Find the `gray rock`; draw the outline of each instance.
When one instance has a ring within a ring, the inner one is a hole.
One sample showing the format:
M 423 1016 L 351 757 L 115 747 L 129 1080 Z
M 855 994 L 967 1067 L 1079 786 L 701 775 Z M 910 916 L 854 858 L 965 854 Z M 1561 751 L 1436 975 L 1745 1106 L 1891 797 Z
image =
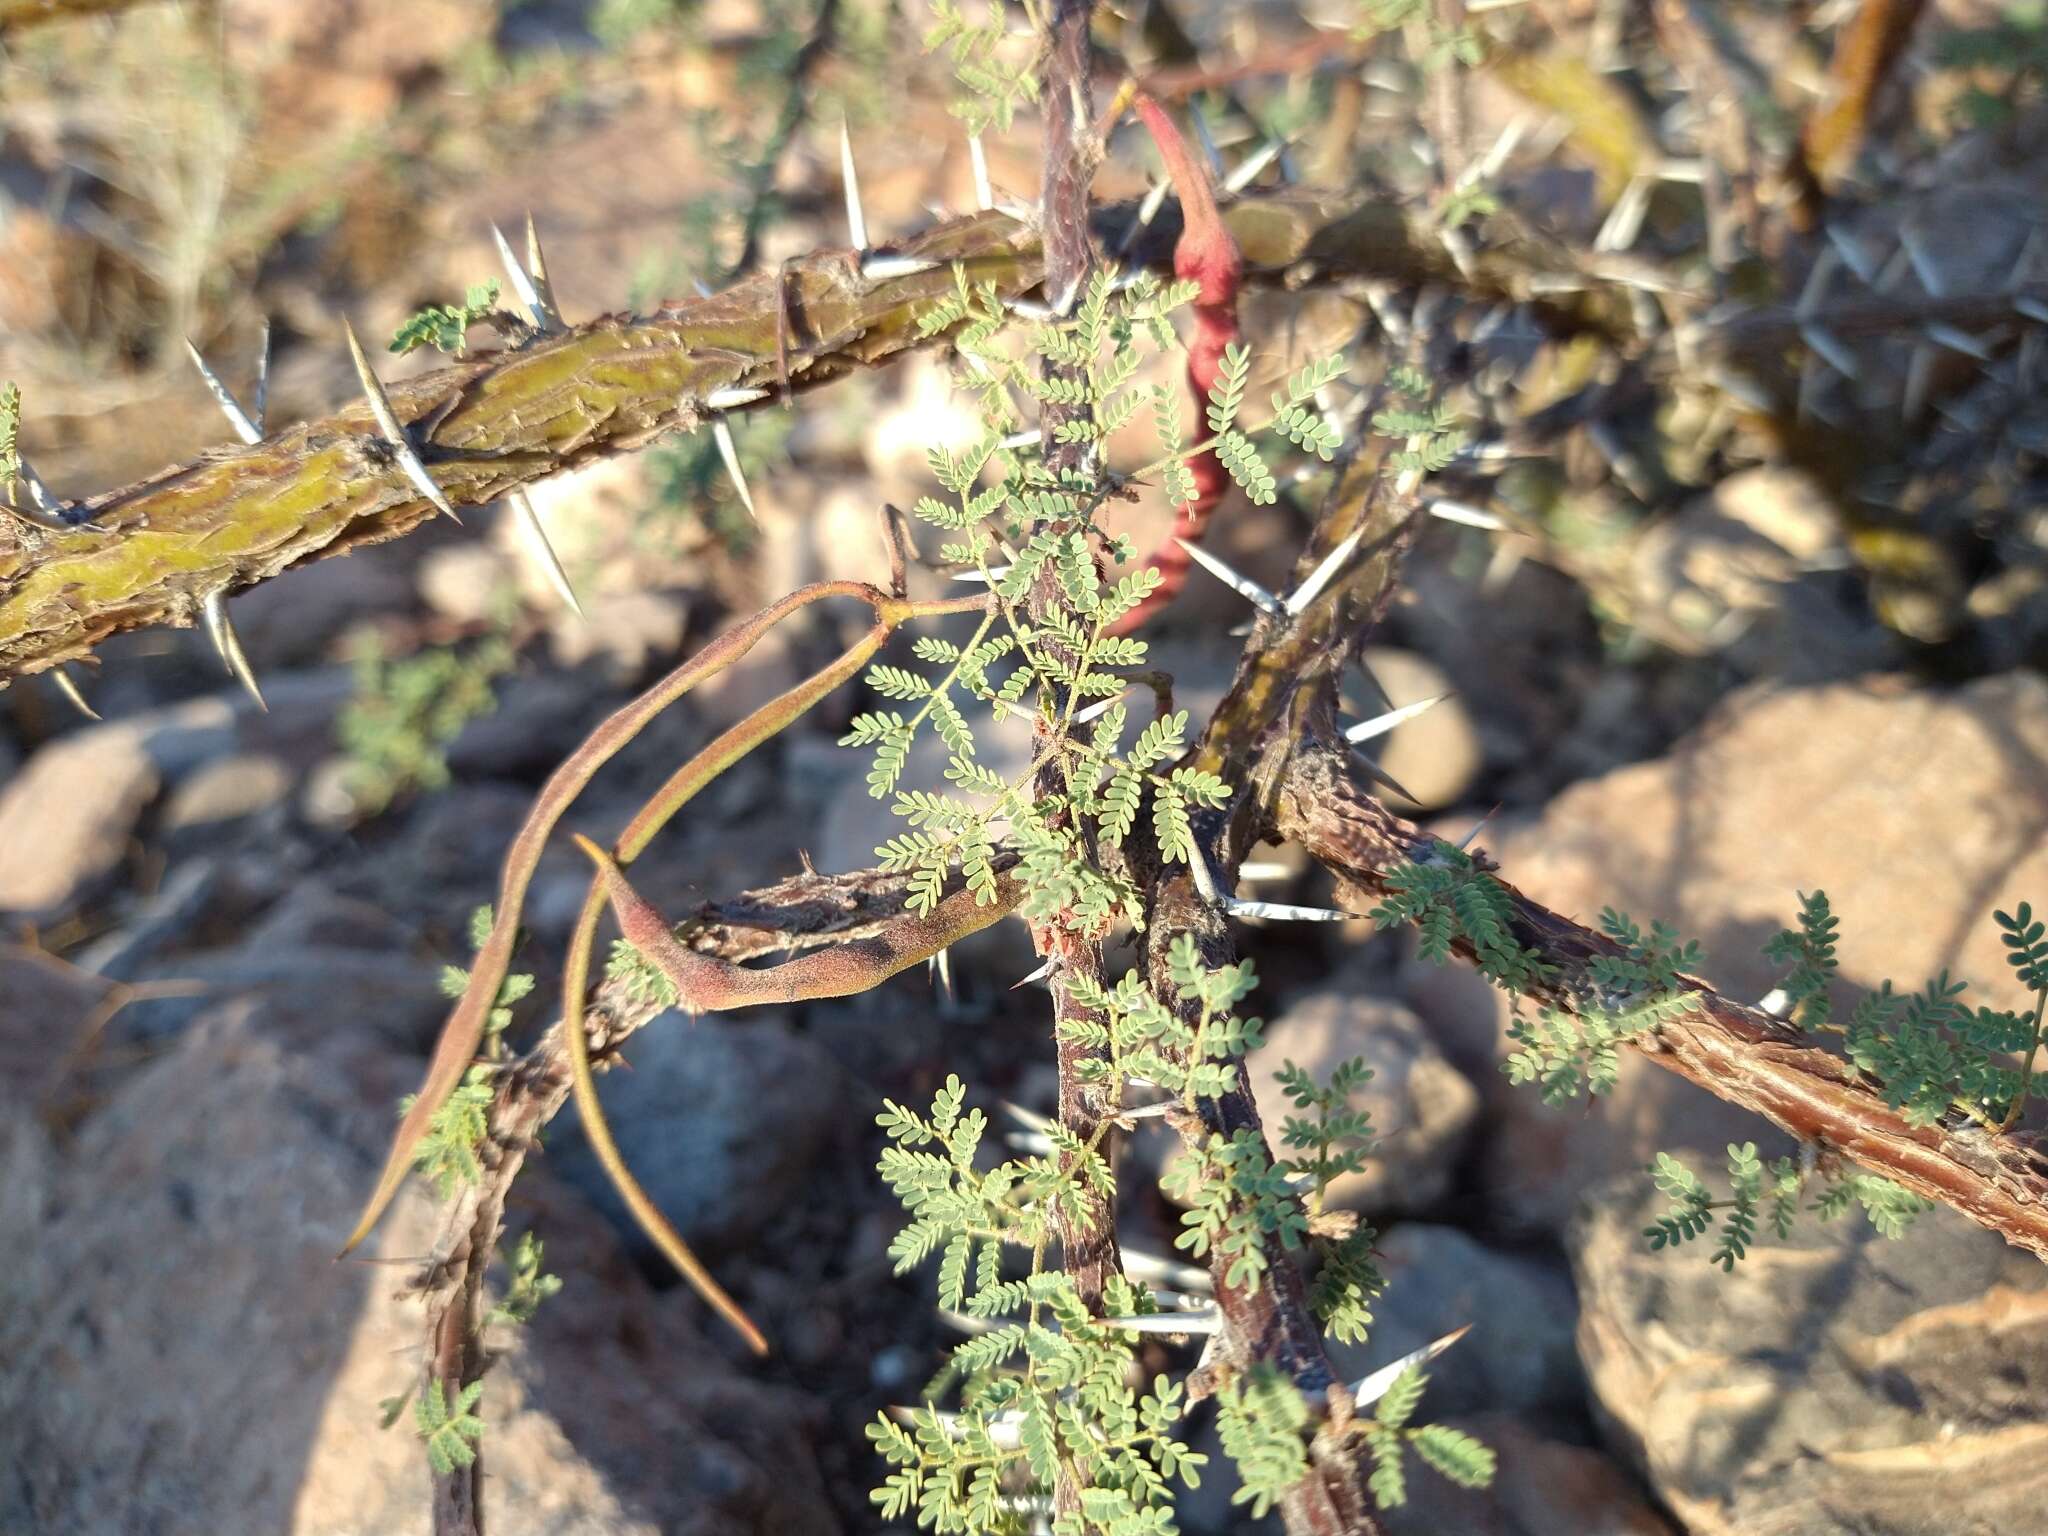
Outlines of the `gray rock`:
M 379 1401 L 416 1386 L 423 1314 L 393 1293 L 402 1270 L 332 1259 L 381 1157 L 397 1093 L 414 1085 L 418 1062 L 340 1028 L 306 1052 L 279 1043 L 263 1008 L 235 1006 L 218 1013 L 115 1093 L 60 1160 L 24 1116 L 0 1146 L 0 1199 L 16 1251 L 0 1277 L 0 1529 L 69 1536 L 120 1530 L 198 1536 L 234 1529 L 325 1536 L 428 1531 L 427 1469 L 409 1414 L 388 1432 L 378 1429 Z M 735 1377 L 668 1298 L 653 1297 L 602 1225 L 531 1164 L 520 1178 L 518 1207 L 546 1243 L 546 1266 L 566 1282 L 487 1376 L 482 1402 L 490 1527 L 501 1536 L 721 1536 L 742 1531 L 836 1533 L 811 1449 L 812 1412 L 799 1397 Z M 408 1186 L 374 1241 L 392 1259 L 425 1252 L 436 1233 L 432 1198 Z
M 158 824 L 158 831 L 168 839 L 192 842 L 214 838 L 236 823 L 264 814 L 284 804 L 292 787 L 292 771 L 277 757 L 253 753 L 232 753 L 198 768 L 173 790 Z
M 53 916 L 78 901 L 119 868 L 142 814 L 158 792 L 159 772 L 136 732 L 117 725 L 101 725 L 63 735 L 40 748 L 22 771 L 0 789 L 0 910 Z
M 713 1251 L 740 1243 L 800 1195 L 802 1183 L 848 1108 L 839 1070 L 827 1053 L 771 1013 L 750 1013 L 742 1018 L 662 1016 L 634 1037 L 624 1052 L 631 1069 L 606 1072 L 599 1083 L 608 1121 L 627 1165 L 689 1243 Z M 551 1145 L 555 1170 L 582 1189 L 638 1242 L 637 1229 L 605 1177 L 576 1123 L 572 1105 Z
M 1899 1536 L 1989 1536 L 2037 1531 L 2048 1500 L 2048 1266 L 1949 1211 L 1922 1216 L 1899 1241 L 1880 1239 L 1857 1214 L 1828 1224 L 1806 1215 L 1788 1243 L 1769 1236 L 1726 1276 L 1697 1247 L 1652 1254 L 1640 1236 L 1662 1199 L 1638 1177 L 1599 1190 L 1571 1238 L 1582 1311 L 1579 1346 L 1609 1439 L 1632 1459 L 1693 1536 L 1813 1536 L 1849 1530 Z
M 1353 1103 L 1369 1112 L 1379 1138 L 1376 1154 L 1365 1171 L 1339 1179 L 1330 1189 L 1329 1205 L 1373 1214 L 1423 1211 L 1438 1203 L 1449 1190 L 1480 1099 L 1473 1085 L 1442 1055 L 1414 1014 L 1396 1002 L 1350 994 L 1338 988 L 1294 1004 L 1266 1025 L 1264 1042 L 1248 1061 L 1261 1116 L 1275 1145 L 1287 1115 L 1297 1114 L 1275 1076 L 1290 1061 L 1321 1082 L 1348 1058 L 1363 1057 L 1375 1076 L 1355 1094 Z
M 56 1112 L 61 1101 L 70 1096 L 87 1097 L 91 1087 L 85 1075 L 94 1064 L 90 1053 L 113 998 L 114 983 L 36 948 L 0 943 L 0 1121 L 40 1121 L 46 1116 L 59 1123 L 66 1117 Z
M 172 865 L 155 891 L 135 910 L 125 913 L 120 927 L 98 938 L 71 957 L 81 970 L 114 980 L 133 981 L 154 958 L 181 945 L 206 919 L 223 885 L 223 867 L 219 860 L 197 857 Z
M 495 708 L 468 721 L 446 751 L 446 763 L 458 777 L 539 777 L 551 771 L 567 756 L 595 722 L 607 701 L 588 675 L 551 669 L 498 679 Z
M 1388 1286 L 1373 1307 L 1374 1322 L 1365 1347 L 1331 1345 L 1332 1362 L 1346 1380 L 1355 1380 L 1396 1360 L 1460 1326 L 1471 1325 L 1471 1332 L 1429 1366 L 1428 1412 L 1432 1417 L 1485 1411 L 1582 1415 L 1587 1393 L 1573 1338 L 1578 1312 L 1569 1274 L 1561 1261 L 1492 1250 L 1454 1227 L 1403 1221 L 1378 1241 L 1379 1264 Z

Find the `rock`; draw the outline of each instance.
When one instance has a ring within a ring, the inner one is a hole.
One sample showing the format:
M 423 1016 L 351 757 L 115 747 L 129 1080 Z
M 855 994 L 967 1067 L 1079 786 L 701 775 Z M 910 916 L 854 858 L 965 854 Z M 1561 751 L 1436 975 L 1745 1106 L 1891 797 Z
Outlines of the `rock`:
M 1571 1238 L 1582 1308 L 1579 1343 L 1605 1429 L 1694 1536 L 1792 1536 L 1849 1530 L 1923 1536 L 2034 1531 L 2048 1502 L 2048 1267 L 1950 1211 L 1924 1215 L 1896 1242 L 1879 1238 L 1857 1214 L 1828 1223 L 1805 1214 L 1788 1242 L 1770 1236 L 1727 1276 L 1696 1248 L 1652 1254 L 1639 1235 L 1662 1201 L 1645 1180 L 1623 1180 L 1598 1192 Z
M 1803 690 L 1742 690 L 1665 760 L 1619 770 L 1566 791 L 1541 815 L 1487 842 L 1509 880 L 1534 899 L 1588 924 L 1609 904 L 1645 924 L 1660 917 L 1704 946 L 1703 976 L 1736 997 L 1761 998 L 1779 979 L 1761 946 L 1795 916 L 1799 892 L 1825 888 L 1840 919 L 1843 997 L 1891 978 L 1909 991 L 1945 966 L 1972 983 L 1972 997 L 1993 1007 L 2022 1001 L 1990 919 L 1991 908 L 2048 892 L 2048 809 L 2039 764 L 2048 758 L 2048 681 L 2014 674 L 1938 695 L 1889 678 Z M 1727 1143 L 1756 1139 L 1767 1157 L 1786 1149 L 1766 1125 L 1626 1051 L 1615 1092 L 1587 1107 L 1556 1113 L 1482 1064 L 1503 1056 L 1504 1002 L 1466 970 L 1413 965 L 1405 995 L 1454 1057 L 1483 1077 L 1489 1136 L 1482 1184 L 1495 1217 L 1513 1231 L 1560 1233 L 1581 1189 L 1646 1165 L 1660 1148 L 1703 1151 L 1718 1162 Z
M 1484 764 L 1480 742 L 1466 705 L 1456 696 L 1447 675 L 1427 658 L 1412 652 L 1386 647 L 1367 648 L 1363 660 L 1396 709 L 1442 694 L 1453 695 L 1363 747 L 1387 775 L 1416 797 L 1412 802 L 1397 794 L 1389 800 L 1397 808 L 1441 809 L 1458 803 L 1468 792 Z M 1370 713 L 1378 713 L 1381 707 L 1361 691 L 1360 704 Z
M 224 915 L 217 909 L 224 887 L 232 891 L 237 882 L 224 879 L 224 861 L 197 855 L 171 865 L 160 884 L 136 907 L 124 912 L 121 926 L 99 937 L 69 957 L 82 970 L 111 980 L 132 981 L 157 955 L 183 945 L 204 923 Z
M 209 839 L 220 835 L 233 824 L 265 813 L 283 804 L 292 789 L 292 774 L 287 765 L 273 756 L 239 752 L 216 760 L 195 771 L 172 792 L 159 823 L 159 832 L 168 839 L 184 834 L 187 840 Z
M 419 557 L 411 537 L 402 544 L 361 549 L 295 567 L 287 580 L 266 582 L 235 595 L 232 606 L 233 620 L 274 708 L 272 675 L 278 668 L 304 666 L 330 657 L 351 628 L 379 614 L 409 611 L 413 606 L 415 563 Z
M 809 669 L 800 665 L 786 627 L 779 626 L 763 635 L 744 656 L 692 689 L 688 699 L 692 710 L 716 732 L 730 728 L 799 683 Z
M 1839 537 L 1839 520 L 1821 487 L 1797 470 L 1759 467 L 1733 476 L 1644 530 L 1631 553 L 1630 586 L 1638 605 L 1631 616 L 1663 645 L 1691 656 L 1725 652 L 1743 675 L 1817 682 L 1896 661 L 1896 642 L 1871 615 L 1860 583 L 1846 574 L 1850 563 Z
M 0 910 L 52 916 L 73 905 L 120 866 L 144 810 L 155 797 L 161 779 L 137 733 L 114 724 L 74 731 L 44 744 L 0 792 Z
M 1480 1100 L 1474 1088 L 1442 1055 L 1414 1014 L 1394 1001 L 1347 994 L 1340 986 L 1295 1003 L 1266 1025 L 1264 1042 L 1248 1061 L 1261 1118 L 1275 1142 L 1286 1116 L 1295 1112 L 1274 1075 L 1289 1061 L 1322 1082 L 1345 1060 L 1362 1056 L 1375 1075 L 1353 1097 L 1354 1104 L 1369 1111 L 1380 1138 L 1374 1158 L 1363 1172 L 1338 1179 L 1328 1192 L 1330 1206 L 1376 1214 L 1427 1210 L 1448 1193 Z
M 140 1529 L 171 1536 L 254 1529 L 312 1536 L 428 1531 L 428 1472 L 408 1412 L 391 1431 L 378 1430 L 379 1401 L 416 1385 L 423 1314 L 392 1294 L 402 1270 L 332 1259 L 383 1153 L 396 1094 L 412 1085 L 418 1064 L 350 1031 L 335 1031 L 310 1052 L 280 1045 L 260 1007 L 222 1009 L 113 1096 L 60 1161 L 27 1122 L 14 1121 L 0 1178 L 15 1255 L 0 1276 L 0 1460 L 13 1469 L 0 1488 L 0 1528 L 67 1536 Z M 546 1267 L 566 1281 L 484 1380 L 489 1523 L 500 1536 L 716 1536 L 764 1530 L 818 1536 L 836 1532 L 811 1450 L 812 1419 L 801 1398 L 733 1376 L 668 1299 L 653 1296 L 606 1232 L 532 1164 L 514 1200 L 546 1244 Z M 432 1198 L 410 1185 L 386 1218 L 376 1242 L 392 1257 L 425 1252 L 436 1234 Z
M 622 683 L 637 680 L 651 664 L 674 658 L 681 648 L 688 624 L 689 606 L 680 593 L 637 591 L 604 595 L 602 623 L 585 623 L 569 617 L 550 630 L 552 655 L 559 665 L 573 668 L 593 659 L 602 660 L 609 675 Z
M 634 1036 L 624 1052 L 631 1069 L 606 1072 L 599 1083 L 607 1118 L 626 1164 L 689 1243 L 713 1251 L 740 1243 L 801 1194 L 802 1183 L 847 1105 L 839 1071 L 828 1054 L 771 1013 L 749 1013 L 743 1020 L 665 1015 Z M 637 1239 L 638 1231 L 582 1137 L 572 1105 L 551 1145 L 553 1166 Z
M 89 1047 L 112 1002 L 115 984 L 41 950 L 13 944 L 0 944 L 0 1121 L 28 1120 L 50 1114 L 67 1086 L 67 1078 L 91 1064 L 78 1054 Z
M 918 495 L 946 495 L 934 483 L 927 455 L 937 447 L 957 454 L 978 441 L 986 431 L 973 397 L 956 387 L 949 361 L 935 354 L 918 354 L 890 371 L 889 380 L 878 392 L 892 397 L 874 402 L 861 449 L 875 484 L 871 500 L 894 502 L 907 512 Z
M 417 580 L 421 596 L 433 611 L 453 623 L 465 626 L 483 625 L 503 609 L 507 586 L 514 579 L 512 563 L 490 543 L 472 541 L 435 548 L 419 561 Z
M 1383 1513 L 1382 1523 L 1389 1536 L 1586 1536 L 1673 1536 L 1674 1528 L 1653 1506 L 1629 1471 L 1596 1450 L 1544 1437 L 1506 1414 L 1487 1414 L 1450 1421 L 1496 1451 L 1498 1471 L 1490 1488 L 1462 1489 L 1409 1460 L 1408 1503 Z M 1420 1411 L 1423 1419 L 1439 1422 L 1434 1375 Z
M 1332 1363 L 1345 1380 L 1355 1380 L 1418 1349 L 1458 1327 L 1470 1324 L 1472 1331 L 1430 1365 L 1426 1409 L 1431 1417 L 1486 1411 L 1575 1415 L 1583 1411 L 1586 1389 L 1573 1338 L 1578 1306 L 1563 1262 L 1490 1249 L 1455 1227 L 1402 1221 L 1377 1241 L 1378 1262 L 1388 1286 L 1372 1308 L 1374 1319 L 1366 1347 L 1331 1344 Z
M 1518 785 L 1533 772 L 1546 776 L 1522 794 L 1545 797 L 1554 785 L 1559 753 L 1599 753 L 1591 768 L 1575 762 L 1570 772 L 1599 771 L 1615 762 L 1616 744 L 1610 739 L 1591 744 L 1581 742 L 1580 702 L 1605 666 L 1601 643 L 1582 590 L 1564 573 L 1524 560 L 1503 583 L 1485 585 L 1432 542 L 1425 542 L 1404 568 L 1401 593 L 1389 616 L 1389 634 L 1408 650 L 1428 657 L 1447 677 L 1480 732 L 1486 757 L 1504 768 L 1509 783 Z M 1353 690 L 1361 709 L 1367 705 L 1362 690 Z M 1633 753 L 1656 749 L 1667 735 Z
M 862 580 L 887 588 L 891 576 L 878 513 L 884 498 L 865 486 L 837 481 L 810 481 L 793 474 L 782 477 L 775 493 L 761 498 L 760 591 L 778 596 L 816 580 Z M 848 607 L 848 617 L 864 629 L 869 618 L 863 609 Z M 931 528 L 919 524 L 919 537 L 930 543 Z
M 466 722 L 444 755 L 451 772 L 462 778 L 541 778 L 560 764 L 593 725 L 608 701 L 588 674 L 552 669 L 511 674 L 497 679 L 495 708 Z

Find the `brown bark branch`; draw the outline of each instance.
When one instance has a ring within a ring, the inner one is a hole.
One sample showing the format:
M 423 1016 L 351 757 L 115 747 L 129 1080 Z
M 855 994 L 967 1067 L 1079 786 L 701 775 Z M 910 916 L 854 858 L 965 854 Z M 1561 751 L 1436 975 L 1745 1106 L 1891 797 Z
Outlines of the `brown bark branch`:
M 1689 1009 L 1636 1043 L 1647 1058 L 1723 1099 L 1760 1115 L 1802 1142 L 1840 1155 L 1926 1198 L 1943 1203 L 2040 1257 L 2048 1258 L 2048 1177 L 2042 1158 L 2019 1138 L 1937 1125 L 1917 1127 L 1885 1102 L 1881 1090 L 1842 1057 L 1818 1048 L 1800 1031 L 1690 981 Z M 1341 880 L 1364 892 L 1383 892 L 1388 874 L 1438 841 L 1380 804 L 1366 789 L 1348 752 L 1326 719 L 1289 764 L 1273 830 L 1300 845 Z M 1508 888 L 1517 907 L 1516 937 L 1558 971 L 1535 992 L 1532 1000 L 1576 1014 L 1591 987 L 1590 961 L 1620 952 L 1614 943 Z
M 450 503 L 467 507 L 698 424 L 714 391 L 779 388 L 783 351 L 797 392 L 885 363 L 923 343 L 915 322 L 954 282 L 948 267 L 883 281 L 863 280 L 853 252 L 825 250 L 752 277 L 711 298 L 675 303 L 647 317 L 608 316 L 510 350 L 488 353 L 389 388 L 393 403 Z M 397 471 L 361 403 L 323 419 L 293 425 L 252 446 L 215 448 L 136 483 L 86 498 L 74 510 L 80 525 L 58 534 L 0 515 L 0 684 L 83 657 L 111 634 L 157 625 L 192 627 L 208 594 L 250 587 L 298 565 L 404 535 L 434 514 Z M 1459 282 L 1478 297 L 1527 298 L 1537 276 L 1577 271 L 1568 253 L 1520 236 L 1478 254 L 1464 279 L 1419 214 L 1352 196 L 1294 191 L 1245 197 L 1224 212 L 1252 279 L 1297 284 L 1363 276 L 1398 282 Z M 1038 235 L 1007 215 L 991 211 L 945 222 L 901 243 L 898 253 L 965 265 L 970 276 L 1014 297 L 1038 286 L 1044 273 Z M 1599 289 L 1545 302 L 1554 324 L 1610 329 L 1627 304 Z M 1130 260 L 1156 270 L 1169 269 L 1180 220 L 1169 209 L 1135 243 Z M 1121 234 L 1134 210 L 1128 205 L 1094 210 L 1095 228 Z

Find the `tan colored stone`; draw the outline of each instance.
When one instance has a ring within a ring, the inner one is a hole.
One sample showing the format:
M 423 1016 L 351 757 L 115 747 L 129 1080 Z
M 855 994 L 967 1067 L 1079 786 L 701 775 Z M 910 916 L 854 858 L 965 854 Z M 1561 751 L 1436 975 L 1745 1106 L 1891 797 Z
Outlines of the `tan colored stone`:
M 155 796 L 159 783 L 158 770 L 138 733 L 118 725 L 98 725 L 60 737 L 41 748 L 0 792 L 0 910 L 50 913 L 69 905 L 120 865 L 141 814 Z
M 1603 1192 L 1571 1239 L 1581 1306 L 1579 1345 L 1607 1437 L 1634 1460 L 1693 1536 L 1812 1536 L 1845 1530 L 1928 1536 L 2034 1531 L 2048 1487 L 2048 1267 L 1949 1211 L 1923 1215 L 1897 1242 L 1881 1239 L 1853 1212 L 1830 1224 L 1806 1215 L 1788 1242 L 1768 1235 L 1730 1275 L 1709 1264 L 1699 1247 L 1651 1254 L 1640 1234 L 1662 1200 L 1643 1180 L 1627 1180 Z

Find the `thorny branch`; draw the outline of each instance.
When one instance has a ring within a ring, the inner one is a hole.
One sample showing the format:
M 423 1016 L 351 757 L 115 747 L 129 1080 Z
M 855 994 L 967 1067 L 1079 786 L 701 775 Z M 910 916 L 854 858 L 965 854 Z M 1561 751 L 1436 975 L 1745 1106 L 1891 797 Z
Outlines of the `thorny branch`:
M 1695 982 L 1688 984 L 1689 1009 L 1637 1043 L 1645 1057 L 1731 1103 L 1758 1114 L 1807 1145 L 1839 1155 L 1920 1195 L 1943 1204 L 2048 1260 L 2048 1163 L 2022 1139 L 1941 1125 L 1913 1127 L 1849 1061 L 1812 1045 L 1809 1035 Z M 1367 893 L 1383 892 L 1387 873 L 1430 849 L 1438 840 L 1386 809 L 1369 793 L 1327 717 L 1321 717 L 1289 764 L 1272 830 L 1301 846 L 1350 888 Z M 1517 906 L 1516 938 L 1559 971 L 1532 993 L 1531 1002 L 1577 1012 L 1587 988 L 1592 957 L 1620 953 L 1615 944 L 1507 887 Z
M 488 505 L 523 487 L 700 424 L 717 411 L 769 402 L 787 363 L 789 387 L 801 393 L 944 337 L 921 337 L 916 321 L 952 286 L 951 262 L 1011 300 L 1038 288 L 1045 272 L 1038 234 L 1008 214 L 995 210 L 946 221 L 895 245 L 888 256 L 933 260 L 929 271 L 869 280 L 854 251 L 817 251 L 707 298 L 674 302 L 643 318 L 614 315 L 389 386 L 390 399 L 447 501 L 457 507 Z M 153 625 L 194 626 L 208 598 L 257 584 L 300 564 L 402 536 L 435 514 L 377 439 L 366 406 L 278 430 L 254 445 L 214 449 L 132 485 L 91 496 L 67 511 L 75 526 L 58 533 L 0 515 L 0 684 L 85 657 L 108 636 Z M 1456 282 L 1475 296 L 1535 302 L 1548 323 L 1560 328 L 1627 329 L 1627 302 L 1587 277 L 1571 253 L 1524 233 L 1473 255 L 1463 276 L 1422 215 L 1386 202 L 1298 190 L 1244 196 L 1224 214 L 1252 280 L 1298 285 L 1366 277 L 1401 283 Z M 1181 222 L 1171 209 L 1139 234 L 1126 259 L 1155 271 L 1169 267 Z M 1135 210 L 1124 204 L 1094 211 L 1097 234 L 1126 231 Z M 1539 297 L 1562 281 L 1584 291 Z

